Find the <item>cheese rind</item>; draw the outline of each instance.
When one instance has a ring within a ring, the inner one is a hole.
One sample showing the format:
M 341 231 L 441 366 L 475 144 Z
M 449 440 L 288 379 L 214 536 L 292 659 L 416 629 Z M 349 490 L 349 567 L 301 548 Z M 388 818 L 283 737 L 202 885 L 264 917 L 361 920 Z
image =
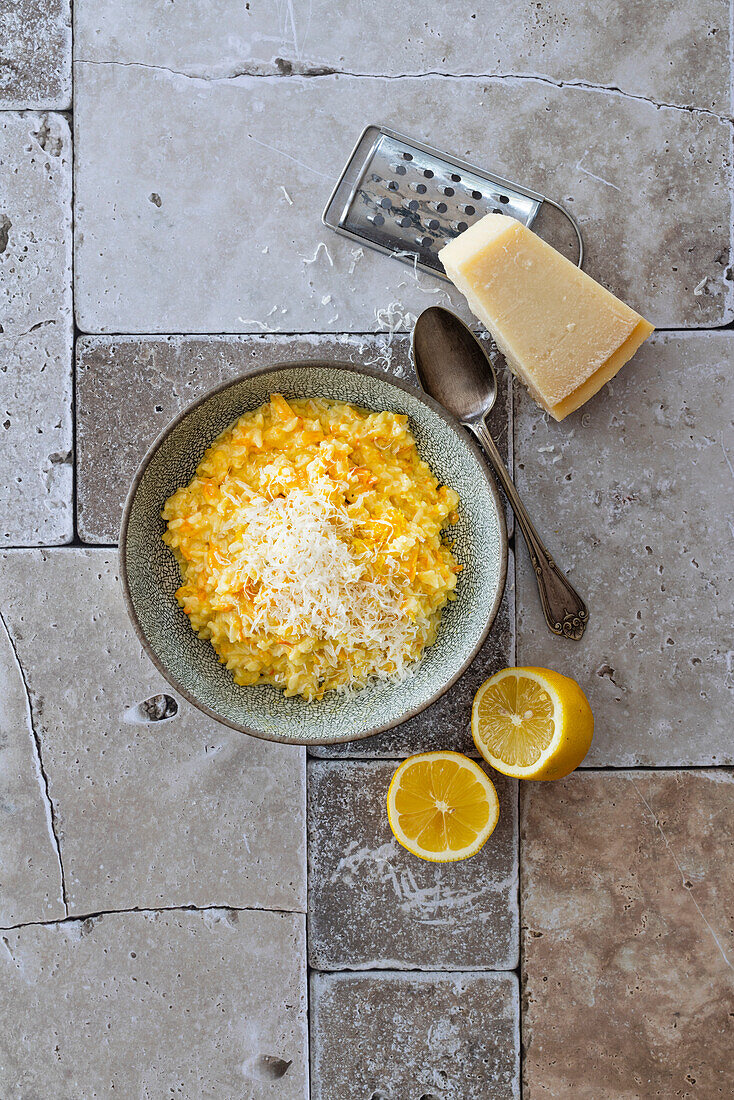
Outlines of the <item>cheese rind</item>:
M 500 214 L 488 214 L 444 247 L 439 256 L 450 279 L 466 297 L 471 310 L 490 331 L 513 372 L 518 375 L 541 406 L 559 421 L 583 404 L 619 371 L 652 332 L 654 327 L 516 219 Z

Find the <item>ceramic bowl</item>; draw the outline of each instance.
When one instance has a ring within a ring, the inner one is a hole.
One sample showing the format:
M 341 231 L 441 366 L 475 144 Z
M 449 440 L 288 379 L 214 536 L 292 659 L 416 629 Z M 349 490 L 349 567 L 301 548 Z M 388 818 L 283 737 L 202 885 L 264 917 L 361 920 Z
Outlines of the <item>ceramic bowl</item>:
M 287 363 L 245 375 L 216 389 L 184 410 L 155 441 L 139 468 L 125 504 L 120 541 L 121 573 L 126 603 L 135 629 L 150 658 L 175 690 L 208 715 L 237 730 L 273 741 L 310 745 L 351 741 L 391 728 L 429 706 L 455 682 L 480 648 L 496 615 L 506 577 L 507 539 L 501 502 L 487 466 L 464 429 L 432 399 L 401 382 L 376 371 L 340 362 Z M 419 450 L 440 482 L 452 486 L 460 496 L 459 521 L 450 531 L 456 556 L 465 567 L 459 576 L 456 599 L 445 607 L 437 639 L 400 684 L 375 683 L 348 697 L 329 692 L 321 701 L 309 703 L 300 698 L 287 698 L 271 685 L 238 687 L 209 644 L 196 636 L 174 596 L 182 580 L 175 559 L 161 539 L 165 526 L 160 514 L 167 497 L 190 481 L 206 448 L 234 419 L 268 401 L 274 391 L 295 398 L 321 397 L 350 403 L 376 411 L 389 410 L 407 415 Z

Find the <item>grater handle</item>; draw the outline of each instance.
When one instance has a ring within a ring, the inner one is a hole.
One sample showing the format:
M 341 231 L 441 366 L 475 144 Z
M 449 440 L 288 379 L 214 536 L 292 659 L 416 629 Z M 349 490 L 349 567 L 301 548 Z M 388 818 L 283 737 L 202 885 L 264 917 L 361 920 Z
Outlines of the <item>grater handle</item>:
M 574 231 L 577 240 L 578 248 L 578 256 L 576 262 L 577 267 L 582 268 L 584 256 L 584 247 L 580 227 L 575 219 L 565 207 L 551 199 L 544 197 L 543 204 L 547 204 L 558 210 L 562 214 L 563 214 L 570 223 Z
M 499 453 L 484 419 L 465 423 L 480 441 L 511 505 L 526 542 L 536 577 L 543 612 L 549 629 L 555 634 L 576 640 L 581 638 L 585 630 L 589 615 L 586 605 L 557 565 L 540 538 L 530 518 Z

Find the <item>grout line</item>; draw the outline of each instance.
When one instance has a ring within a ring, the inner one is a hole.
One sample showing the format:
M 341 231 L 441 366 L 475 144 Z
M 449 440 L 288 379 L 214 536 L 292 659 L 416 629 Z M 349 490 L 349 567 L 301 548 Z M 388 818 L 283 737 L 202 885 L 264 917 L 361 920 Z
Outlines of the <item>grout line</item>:
M 73 543 L 65 544 L 65 547 L 60 547 L 60 549 L 103 549 L 117 552 L 119 548 L 119 543 L 88 542 L 79 537 Z
M 518 869 L 518 892 L 517 896 L 519 935 L 518 968 L 518 1039 L 519 1095 L 521 1100 L 523 1095 L 524 1065 L 524 1047 L 523 1032 L 524 1010 L 524 952 L 522 892 L 523 884 L 522 841 L 522 816 L 521 783 L 517 782 L 517 818 L 518 824 L 517 847 Z
M 73 537 L 72 542 L 64 545 L 76 545 L 79 540 L 78 519 L 78 435 L 77 426 L 78 422 L 77 409 L 77 379 L 75 365 L 76 332 L 72 333 L 72 368 L 71 391 L 72 439 L 72 521 Z
M 268 332 L 232 330 L 206 331 L 126 332 L 121 331 L 94 333 L 83 330 L 74 324 L 75 338 L 100 342 L 124 339 L 126 341 L 162 341 L 177 338 L 203 342 L 208 339 L 229 340 L 257 340 L 268 342 L 275 338 L 291 340 L 314 338 L 325 339 L 357 338 L 408 339 L 413 329 L 395 329 L 392 334 L 385 330 L 281 330 Z M 656 336 L 665 334 L 680 335 L 728 331 L 734 329 L 734 321 L 728 321 L 719 325 L 697 326 L 656 326 L 650 339 L 654 341 Z M 487 332 L 482 326 L 471 330 L 476 334 L 483 335 Z
M 523 921 L 522 898 L 522 831 L 521 808 L 521 784 L 518 780 L 516 787 L 517 793 L 517 862 L 518 872 L 517 895 L 518 925 L 518 1028 L 517 1040 L 518 1088 L 520 1100 L 523 1095 L 524 1061 L 523 1052 L 523 1000 L 524 996 L 523 977 Z M 517 667 L 518 613 L 517 599 L 518 583 L 518 565 L 517 538 L 513 546 L 513 580 L 514 584 L 513 599 L 513 665 Z M 514 377 L 510 380 L 511 408 L 512 412 L 511 419 L 510 447 L 512 460 L 511 473 L 514 483 L 515 477 L 516 428 L 514 415 L 515 409 L 516 386 Z
M 336 975 L 347 974 L 357 976 L 372 976 L 378 978 L 390 973 L 396 973 L 400 975 L 417 975 L 424 974 L 429 975 L 444 974 L 457 977 L 463 974 L 495 975 L 504 975 L 513 974 L 518 976 L 518 967 L 510 968 L 478 968 L 474 966 L 463 967 L 459 969 L 448 969 L 444 967 L 430 968 L 413 966 L 409 967 L 398 967 L 392 960 L 388 965 L 382 966 L 375 965 L 373 961 L 362 968 L 354 969 L 350 967 L 343 967 L 331 969 L 323 969 L 315 967 L 309 968 L 309 974 L 314 975 Z M 0 932 L 8 930 L 0 928 Z
M 72 143 L 72 254 L 71 262 L 72 278 L 72 364 L 73 456 L 73 476 L 72 517 L 74 537 L 73 546 L 80 542 L 78 515 L 79 466 L 78 444 L 79 440 L 78 425 L 78 394 L 77 361 L 77 344 L 81 334 L 77 321 L 76 310 L 76 253 L 77 237 L 75 220 L 76 202 L 76 159 L 77 137 L 76 114 L 73 109 L 74 95 L 73 62 L 72 65 L 72 102 L 71 121 Z M 73 47 L 75 22 L 72 14 L 72 51 Z
M 78 538 L 77 513 L 78 469 L 77 438 L 77 391 L 76 346 L 78 335 L 78 328 L 76 324 L 76 305 L 75 298 L 76 276 L 75 266 L 76 248 L 76 228 L 75 221 L 76 199 L 75 189 L 76 173 L 76 151 L 77 139 L 75 115 L 73 109 L 73 64 L 72 67 L 72 108 L 69 112 L 69 121 L 71 140 L 71 208 L 70 212 L 71 224 L 71 321 L 72 325 L 71 338 L 71 401 L 72 435 L 72 520 L 73 542 Z
M 105 543 L 85 542 L 75 537 L 73 541 L 61 544 L 41 544 L 0 546 L 0 552 L 11 552 L 15 553 L 23 551 L 60 552 L 81 549 L 103 549 L 117 552 L 119 543 Z
M 273 908 L 254 906 L 236 906 L 225 904 L 213 904 L 204 906 L 189 904 L 151 907 L 139 906 L 122 909 L 113 909 L 68 915 L 62 919 L 45 921 L 28 921 L 17 925 L 0 927 L 0 931 L 5 932 L 15 931 L 30 927 L 51 927 L 89 920 L 95 920 L 114 915 L 178 912 L 214 912 L 221 911 L 271 913 L 290 916 L 306 916 L 302 910 Z
M 231 330 L 143 332 L 118 331 L 100 332 L 95 333 L 77 329 L 78 336 L 86 340 L 98 342 L 123 339 L 127 341 L 142 340 L 151 341 L 182 337 L 194 341 L 212 339 L 224 340 L 231 339 L 268 341 L 275 337 L 291 340 L 310 337 L 327 338 L 352 337 L 356 338 L 377 337 L 389 341 L 393 337 L 409 337 L 412 329 L 396 330 L 391 334 L 387 329 L 377 330 L 346 330 L 342 329 L 326 330 L 279 330 L 265 331 Z M 659 328 L 654 331 L 667 331 Z
M 517 781 L 516 785 L 517 839 L 516 843 L 517 871 L 518 955 L 517 973 L 518 983 L 518 1009 L 517 1052 L 518 1093 L 521 1100 L 523 1095 L 523 956 L 522 869 L 521 783 Z M 513 571 L 512 618 L 513 625 L 511 658 L 513 666 L 517 666 L 518 612 L 517 603 L 517 565 L 516 528 L 513 515 L 512 561 Z M 516 448 L 515 427 L 515 413 L 516 383 L 513 375 L 508 384 L 509 405 L 508 454 L 510 473 L 514 484 L 515 476 L 515 452 Z
M 616 773 L 621 774 L 631 771 L 642 771 L 654 773 L 664 771 L 676 772 L 681 771 L 705 771 L 714 769 L 730 769 L 734 768 L 734 762 L 730 763 L 723 762 L 721 763 L 689 764 L 663 764 L 659 765 L 641 764 L 619 765 L 614 764 L 608 765 L 597 765 L 581 766 L 576 770 L 582 774 L 609 773 Z
M 310 922 L 309 918 L 310 884 L 309 804 L 309 758 L 307 750 L 304 754 L 304 816 L 306 879 L 305 950 L 304 967 L 305 977 L 306 1025 L 306 1041 L 307 1045 L 306 1058 L 307 1089 L 309 1098 L 312 1096 L 313 1072 L 312 1056 L 313 1052 L 312 1031 L 311 996 L 311 980 L 312 968 L 309 961 Z
M 623 775 L 630 772 L 648 772 L 652 773 L 677 772 L 734 771 L 734 763 L 721 762 L 723 763 L 681 764 L 668 763 L 657 765 L 640 764 L 618 765 L 601 765 L 581 766 L 575 770 L 575 774 L 618 774 Z M 399 764 L 408 757 L 366 756 L 315 756 L 307 749 L 307 757 L 309 764 L 332 764 L 352 762 L 371 763 L 392 763 Z M 470 758 L 480 761 L 481 759 L 478 754 Z
M 508 501 L 509 511 L 511 516 L 512 528 L 508 538 L 508 548 L 511 552 L 512 568 L 511 620 L 512 624 L 511 659 L 513 667 L 517 667 L 517 647 L 518 625 L 517 602 L 517 529 L 514 513 Z M 515 377 L 511 375 L 508 380 L 509 417 L 508 434 L 508 461 L 509 471 L 513 484 L 515 483 L 515 452 L 516 448 L 515 431 L 515 409 L 516 387 Z

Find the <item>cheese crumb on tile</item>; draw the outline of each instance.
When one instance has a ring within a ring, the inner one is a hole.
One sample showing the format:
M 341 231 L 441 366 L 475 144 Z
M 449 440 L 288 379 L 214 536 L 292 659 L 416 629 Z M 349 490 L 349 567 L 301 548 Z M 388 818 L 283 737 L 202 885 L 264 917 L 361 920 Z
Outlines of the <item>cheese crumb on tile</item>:
M 619 371 L 652 332 L 654 327 L 516 219 L 500 214 L 488 214 L 446 245 L 438 254 L 450 279 L 466 297 L 471 310 L 489 330 L 512 371 L 524 382 L 534 399 L 558 421 L 582 405 Z

